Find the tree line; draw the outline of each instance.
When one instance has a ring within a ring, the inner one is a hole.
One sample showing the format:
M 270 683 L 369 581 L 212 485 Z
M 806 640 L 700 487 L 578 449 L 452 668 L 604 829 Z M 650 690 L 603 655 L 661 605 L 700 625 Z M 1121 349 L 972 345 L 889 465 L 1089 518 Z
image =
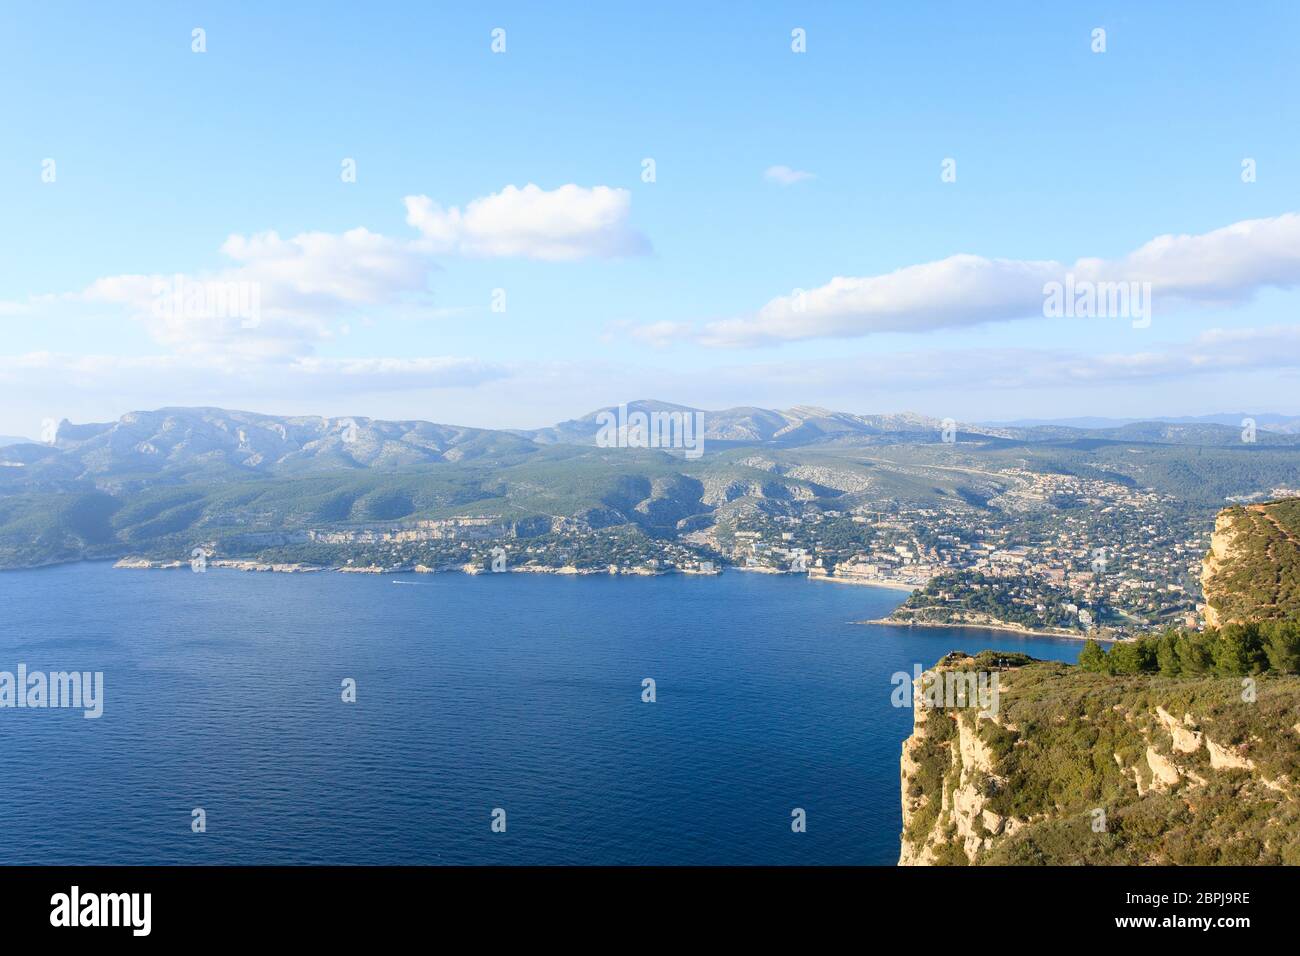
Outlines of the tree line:
M 1203 631 L 1169 630 L 1162 634 L 1145 636 L 1134 641 L 1117 643 L 1107 652 L 1096 640 L 1087 640 L 1079 658 L 1079 665 L 1084 671 L 1112 674 L 1158 673 L 1164 676 L 1245 676 L 1265 673 L 1300 674 L 1300 622 L 1290 620 L 1228 625 Z

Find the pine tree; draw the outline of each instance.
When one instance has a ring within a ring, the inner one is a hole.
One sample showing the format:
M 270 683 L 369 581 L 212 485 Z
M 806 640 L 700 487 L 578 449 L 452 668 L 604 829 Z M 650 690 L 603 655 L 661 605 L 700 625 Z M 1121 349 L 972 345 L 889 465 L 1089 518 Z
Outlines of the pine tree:
M 1300 673 L 1300 622 L 1292 621 L 1273 621 L 1261 626 L 1260 630 L 1266 656 L 1272 670 L 1282 673 Z
M 1085 643 L 1078 660 L 1079 666 L 1085 671 L 1096 673 L 1103 673 L 1107 671 L 1107 661 L 1106 654 L 1097 641 L 1089 638 Z

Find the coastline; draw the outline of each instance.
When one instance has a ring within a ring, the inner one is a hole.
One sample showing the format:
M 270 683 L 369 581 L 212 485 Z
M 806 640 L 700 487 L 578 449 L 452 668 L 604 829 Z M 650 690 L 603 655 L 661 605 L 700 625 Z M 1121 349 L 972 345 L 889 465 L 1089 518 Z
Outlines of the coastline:
M 487 569 L 472 565 L 455 565 L 437 568 L 420 565 L 395 567 L 314 565 L 291 563 L 278 563 L 218 558 L 207 561 L 208 567 L 262 573 L 307 573 L 330 572 L 350 574 L 436 574 L 457 573 L 473 576 L 495 573 Z M 927 627 L 953 629 L 977 629 L 1021 636 L 1043 637 L 1082 641 L 1090 639 L 1109 644 L 1124 642 L 1125 638 L 1030 627 L 1008 622 L 989 623 L 923 621 L 905 621 L 885 617 L 851 622 L 857 624 L 896 627 Z M 551 574 L 558 576 L 585 576 L 592 575 L 646 577 L 674 575 L 711 577 L 722 575 L 724 568 L 707 571 L 676 568 L 657 569 L 631 568 L 614 572 L 600 568 L 552 567 L 533 565 L 520 565 L 499 573 Z M 151 559 L 128 556 L 120 558 L 90 558 L 8 570 L 26 570 L 91 561 L 113 561 L 114 569 L 145 570 L 177 570 L 191 566 L 188 561 Z M 806 573 L 806 579 L 899 591 L 914 592 L 922 586 L 887 579 L 856 577 L 852 578 Z M 785 575 L 797 573 L 774 568 L 729 566 L 725 570 L 765 574 Z
M 281 562 L 267 562 L 238 559 L 208 558 L 207 567 L 254 572 L 289 573 L 333 572 L 355 574 L 409 574 L 460 573 L 473 576 L 493 573 L 486 567 L 459 564 L 434 568 L 423 565 L 385 567 L 376 565 L 317 565 Z M 674 567 L 658 569 L 639 567 L 621 568 L 614 572 L 605 567 L 583 568 L 568 566 L 519 565 L 506 568 L 504 573 L 528 573 L 573 576 L 599 575 L 640 577 L 674 575 L 713 577 L 722 574 L 724 569 L 719 567 L 711 571 Z M 796 576 L 803 574 L 809 581 L 822 581 L 900 591 L 911 593 L 921 588 L 921 584 L 909 584 L 893 579 L 858 577 L 840 577 L 774 568 L 738 566 L 726 566 L 725 570 L 745 573 L 782 576 Z M 143 570 L 172 570 L 191 566 L 189 561 L 154 559 L 128 556 L 115 560 L 114 569 Z
M 573 566 L 516 565 L 498 573 L 474 564 L 460 564 L 437 567 L 430 567 L 423 564 L 395 566 L 363 565 L 320 565 L 214 558 L 208 558 L 206 567 L 261 573 L 287 573 L 291 574 L 329 572 L 349 574 L 442 574 L 455 573 L 473 576 L 497 573 L 548 574 L 560 576 L 607 576 L 640 577 L 662 576 L 674 574 L 709 577 L 719 575 L 721 570 L 708 571 L 676 568 L 656 569 L 634 567 L 612 571 L 605 567 L 595 568 L 580 568 Z M 114 569 L 139 570 L 173 570 L 191 567 L 190 561 L 122 557 L 113 564 Z
M 1059 630 L 1035 629 L 1012 623 L 988 624 L 960 622 L 898 621 L 887 617 L 853 622 L 858 624 L 897 627 L 928 627 L 954 629 L 974 629 L 995 631 L 1023 636 L 1033 636 L 1057 638 L 1082 641 L 1090 639 L 1106 643 L 1118 643 L 1119 638 Z

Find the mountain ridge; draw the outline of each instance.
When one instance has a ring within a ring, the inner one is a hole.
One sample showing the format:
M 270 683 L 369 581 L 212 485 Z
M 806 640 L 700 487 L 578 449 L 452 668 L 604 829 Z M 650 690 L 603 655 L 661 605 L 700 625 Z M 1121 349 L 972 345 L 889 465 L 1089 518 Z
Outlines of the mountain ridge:
M 580 417 L 537 429 L 490 429 L 413 420 L 388 420 L 357 416 L 285 416 L 207 406 L 175 406 L 128 412 L 115 421 L 77 424 L 61 420 L 50 443 L 19 441 L 4 446 L 3 463 L 12 467 L 32 467 L 62 476 L 106 474 L 116 469 L 148 474 L 186 466 L 202 472 L 226 468 L 245 473 L 290 473 L 327 468 L 391 467 L 470 460 L 518 460 L 543 446 L 567 444 L 590 446 L 597 444 L 604 415 L 699 415 L 703 442 L 721 449 L 746 445 L 790 447 L 881 444 L 902 441 L 917 443 L 967 440 L 1050 441 L 1143 441 L 1177 444 L 1235 444 L 1243 440 L 1238 427 L 1208 422 L 1135 421 L 1109 428 L 1084 428 L 1048 424 L 1020 427 L 958 422 L 908 412 L 864 415 L 802 405 L 773 410 L 749 405 L 712 411 L 655 400 L 638 400 L 618 406 L 605 406 Z M 1260 444 L 1300 444 L 1300 436 L 1260 429 Z M 80 458 L 82 469 L 52 467 L 58 458 Z

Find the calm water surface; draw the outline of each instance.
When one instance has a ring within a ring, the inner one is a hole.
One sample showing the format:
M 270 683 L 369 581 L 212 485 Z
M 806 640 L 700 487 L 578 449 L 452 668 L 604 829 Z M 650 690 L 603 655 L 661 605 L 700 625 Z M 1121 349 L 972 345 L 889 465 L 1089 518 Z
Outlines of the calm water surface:
M 86 721 L 80 711 L 0 709 L 0 863 L 894 864 L 899 849 L 899 745 L 911 728 L 911 711 L 890 706 L 891 675 L 955 649 L 1003 648 L 1073 662 L 1079 643 L 977 631 L 863 626 L 851 622 L 885 614 L 905 596 L 900 592 L 734 572 L 715 578 L 570 578 L 547 575 L 369 575 L 117 570 L 99 562 L 0 575 L 0 669 L 104 671 L 104 716 Z M 791 833 L 793 807 L 807 810 L 808 832 Z M 340 681 L 356 679 L 358 702 L 342 703 Z M 489 814 L 506 809 L 507 833 L 492 834 Z M 207 833 L 190 832 L 194 807 L 207 811 Z M 644 677 L 657 681 L 657 703 L 640 700 Z

